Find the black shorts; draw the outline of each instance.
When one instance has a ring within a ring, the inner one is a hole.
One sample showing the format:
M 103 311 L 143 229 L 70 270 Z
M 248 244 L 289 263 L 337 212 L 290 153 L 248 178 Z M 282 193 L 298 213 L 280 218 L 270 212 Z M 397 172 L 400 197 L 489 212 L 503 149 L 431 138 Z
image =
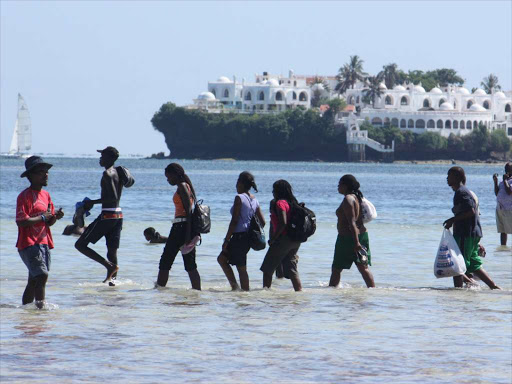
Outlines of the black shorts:
M 247 254 L 250 249 L 249 241 L 247 232 L 242 232 L 238 233 L 234 233 L 229 241 L 227 248 L 227 256 L 229 264 L 242 267 L 247 265 Z
M 105 236 L 107 249 L 119 249 L 123 219 L 104 219 L 101 213 L 86 229 L 80 237 L 78 241 L 86 244 L 91 243 L 95 244 L 100 239 Z
M 185 244 L 186 228 L 186 222 L 181 222 L 173 224 L 162 254 L 159 265 L 159 270 L 170 270 L 181 247 Z M 184 255 L 182 254 L 184 265 L 186 271 L 192 271 L 198 269 L 195 260 L 196 253 L 195 248 L 189 253 Z

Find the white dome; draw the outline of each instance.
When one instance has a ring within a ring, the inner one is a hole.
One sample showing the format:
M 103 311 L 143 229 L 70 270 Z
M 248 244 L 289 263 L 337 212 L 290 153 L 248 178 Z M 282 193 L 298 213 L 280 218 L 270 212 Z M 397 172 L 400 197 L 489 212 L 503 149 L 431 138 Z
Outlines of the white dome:
M 201 100 L 214 100 L 216 99 L 214 94 L 210 92 L 203 92 L 199 94 L 198 99 Z
M 315 91 L 324 91 L 324 87 L 323 84 L 319 83 L 315 83 L 312 87 L 312 90 Z
M 384 82 L 381 82 L 379 85 L 379 89 L 387 89 L 387 87 Z
M 426 92 L 424 88 L 422 86 L 418 85 L 417 84 L 414 88 L 414 90 L 421 93 L 425 93 Z
M 266 83 L 267 84 L 271 86 L 279 86 L 279 84 L 277 80 L 272 78 L 272 79 L 267 80 Z
M 473 104 L 472 106 L 471 104 L 470 110 L 473 111 L 486 111 L 486 109 L 480 105 L 478 104 Z
M 494 94 L 496 98 L 503 99 L 501 98 L 506 98 L 506 96 L 503 92 L 499 91 Z
M 229 83 L 232 81 L 228 80 L 230 79 L 224 76 L 222 76 L 218 78 L 217 82 L 224 83 Z
M 478 89 L 472 94 L 477 95 L 486 95 L 486 92 L 483 90 L 479 88 L 480 89 Z
M 404 91 L 406 90 L 402 85 L 398 85 L 396 86 L 392 89 L 399 91 Z
M 434 87 L 434 88 L 430 90 L 430 93 L 437 94 L 442 94 L 442 92 L 438 87 Z
M 463 87 L 459 88 L 458 88 L 457 92 L 461 94 L 470 94 L 469 90 Z
M 452 104 L 448 102 L 444 102 L 442 105 L 441 103 L 440 110 L 454 110 L 454 108 Z

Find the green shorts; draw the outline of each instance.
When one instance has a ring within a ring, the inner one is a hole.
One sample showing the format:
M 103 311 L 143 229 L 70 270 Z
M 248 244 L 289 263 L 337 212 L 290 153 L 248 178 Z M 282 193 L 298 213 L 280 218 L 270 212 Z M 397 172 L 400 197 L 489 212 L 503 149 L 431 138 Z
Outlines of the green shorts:
M 464 237 L 464 243 L 461 242 L 462 238 L 461 236 L 454 236 L 455 239 L 464 257 L 465 262 L 467 270 L 467 273 L 472 273 L 478 270 L 482 267 L 483 262 L 481 258 L 478 254 L 480 238 L 476 237 Z
M 338 235 L 336 242 L 332 267 L 338 269 L 350 269 L 356 258 L 354 251 L 355 244 L 352 236 L 348 235 L 342 236 Z M 368 265 L 371 265 L 371 255 L 369 243 L 369 239 L 368 232 L 366 232 L 358 235 L 360 244 L 367 249 L 368 257 Z

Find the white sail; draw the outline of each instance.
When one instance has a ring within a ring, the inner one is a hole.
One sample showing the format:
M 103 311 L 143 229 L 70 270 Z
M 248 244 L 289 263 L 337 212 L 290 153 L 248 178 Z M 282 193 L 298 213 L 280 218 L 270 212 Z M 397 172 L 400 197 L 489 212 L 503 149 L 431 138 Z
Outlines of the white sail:
M 17 118 L 9 152 L 11 154 L 21 154 L 25 153 L 31 149 L 31 123 L 30 114 L 26 103 L 22 96 L 18 93 L 18 107 Z

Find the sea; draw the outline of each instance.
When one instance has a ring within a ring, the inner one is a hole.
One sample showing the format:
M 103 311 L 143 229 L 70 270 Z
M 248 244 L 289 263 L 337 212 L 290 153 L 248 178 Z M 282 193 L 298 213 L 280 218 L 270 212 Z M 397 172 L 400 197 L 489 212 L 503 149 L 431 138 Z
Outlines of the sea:
M 124 189 L 121 204 L 124 214 L 117 287 L 102 284 L 106 269 L 74 250 L 75 237 L 60 234 L 72 219 L 75 203 L 86 197 L 99 198 L 102 171 L 97 158 L 46 158 L 52 164 L 47 188 L 57 208 L 62 207 L 66 216 L 52 227 L 55 242 L 44 310 L 37 310 L 33 304 L 20 305 L 28 273 L 15 248 L 17 229 L 15 222 L 16 196 L 29 184 L 19 176 L 24 169 L 23 159 L 2 159 L 0 165 L 0 337 L 0 382 L 18 383 L 320 383 L 512 383 L 512 252 L 498 252 L 499 238 L 495 224 L 495 205 L 492 175 L 503 172 L 503 164 L 464 165 L 468 187 L 478 195 L 484 236 L 481 241 L 487 251 L 483 267 L 503 290 L 493 292 L 486 286 L 455 289 L 451 278 L 435 279 L 433 265 L 443 230 L 442 222 L 451 216 L 453 192 L 446 184 L 448 165 L 293 162 L 177 160 L 190 176 L 198 195 L 211 209 L 212 227 L 197 249 L 197 262 L 203 291 L 193 291 L 179 254 L 165 288 L 154 288 L 163 244 L 147 244 L 142 231 L 151 226 L 164 235 L 169 232 L 174 214 L 172 196 L 176 188 L 169 185 L 163 173 L 170 160 L 125 158 L 116 163 L 128 167 L 137 181 L 131 189 Z M 228 227 L 238 173 L 248 170 L 254 174 L 260 192 L 256 194 L 268 222 L 272 183 L 281 178 L 291 182 L 296 196 L 317 214 L 317 231 L 299 250 L 299 271 L 304 291 L 295 293 L 289 280 L 274 280 L 272 289 L 262 289 L 260 266 L 266 251 L 248 253 L 248 264 L 251 292 L 232 292 L 216 260 Z M 328 287 L 337 232 L 335 211 L 344 197 L 337 192 L 338 180 L 345 174 L 353 174 L 360 181 L 362 193 L 375 205 L 379 216 L 368 225 L 376 289 L 367 289 L 356 267 L 343 271 L 339 288 Z M 92 247 L 104 256 L 107 250 L 103 239 Z M 99 214 L 99 207 L 94 208 L 88 224 Z

